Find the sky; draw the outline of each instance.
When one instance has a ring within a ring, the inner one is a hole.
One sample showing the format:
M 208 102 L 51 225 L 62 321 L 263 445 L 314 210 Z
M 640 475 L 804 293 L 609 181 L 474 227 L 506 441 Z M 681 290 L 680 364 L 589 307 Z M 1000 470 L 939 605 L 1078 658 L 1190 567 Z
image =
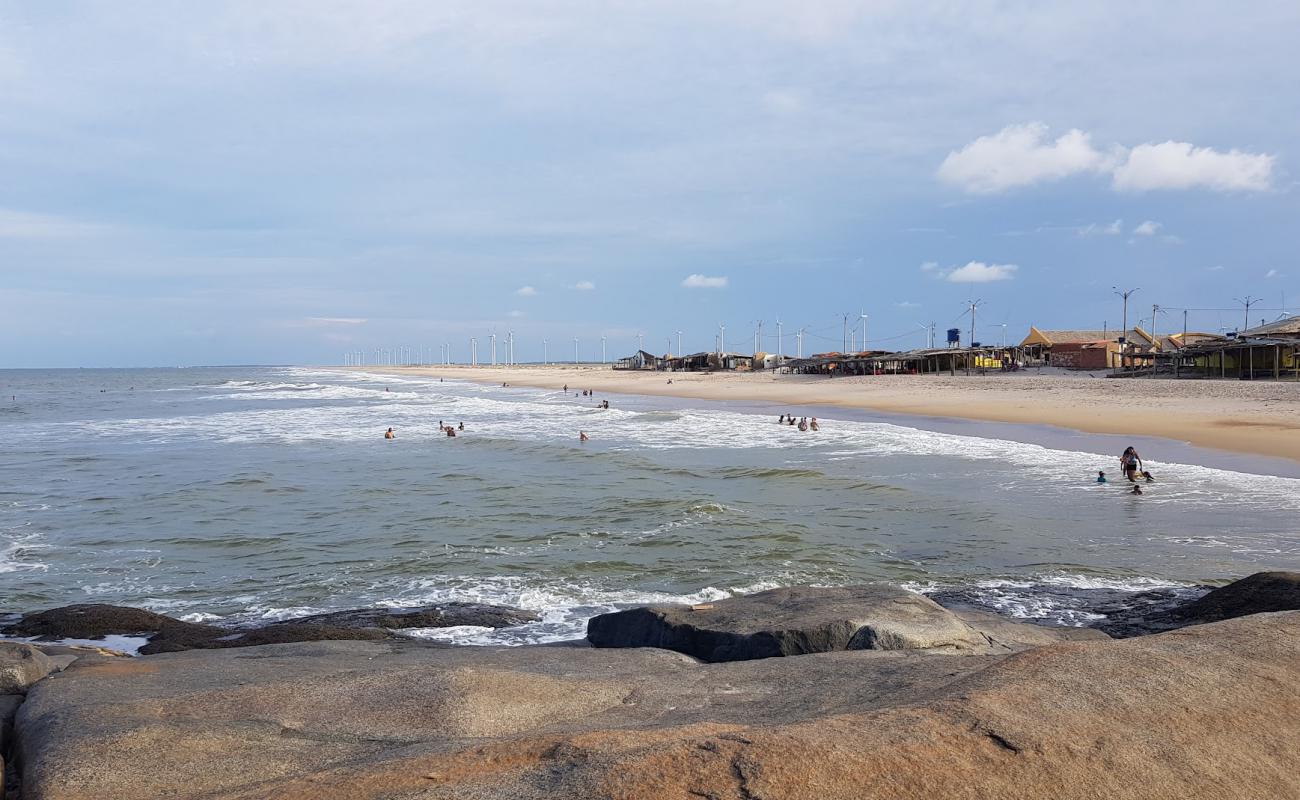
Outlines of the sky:
M 594 360 L 647 350 L 712 349 L 724 325 L 727 349 L 750 352 L 761 320 L 760 349 L 808 353 L 841 349 L 845 322 L 874 349 L 920 347 L 929 327 L 970 329 L 968 302 L 978 300 L 976 339 L 1018 341 L 1029 328 L 1117 328 L 1123 312 L 1114 288 L 1133 289 L 1127 321 L 1169 330 L 1218 330 L 1241 328 L 1248 298 L 1251 324 L 1300 311 L 1300 265 L 1295 258 L 1300 207 L 1300 4 L 1289 2 L 850 2 L 846 0 L 601 2 L 364 0 L 0 1 L 0 368 L 341 363 L 347 354 L 404 346 L 430 360 L 468 360 L 472 336 L 486 360 L 490 335 L 514 334 L 518 361 L 573 359 Z

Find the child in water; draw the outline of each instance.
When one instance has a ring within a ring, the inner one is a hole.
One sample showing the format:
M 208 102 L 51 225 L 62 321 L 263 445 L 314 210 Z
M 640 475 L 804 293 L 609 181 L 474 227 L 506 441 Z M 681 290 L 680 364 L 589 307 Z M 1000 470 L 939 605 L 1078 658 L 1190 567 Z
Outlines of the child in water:
M 1107 479 L 1105 475 L 1104 471 L 1099 471 L 1096 479 L 1096 483 L 1101 484 L 1107 483 Z
M 1136 495 L 1142 495 L 1144 494 L 1139 484 L 1134 483 L 1131 494 Z

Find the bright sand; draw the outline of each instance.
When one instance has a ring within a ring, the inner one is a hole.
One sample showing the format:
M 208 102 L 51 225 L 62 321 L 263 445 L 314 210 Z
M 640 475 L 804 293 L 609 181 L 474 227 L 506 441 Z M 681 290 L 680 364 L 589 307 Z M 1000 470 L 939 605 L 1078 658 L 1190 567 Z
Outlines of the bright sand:
M 572 392 L 590 388 L 598 393 L 621 393 L 715 400 L 754 401 L 787 404 L 796 414 L 805 405 L 836 406 L 907 414 L 1057 426 L 1086 432 L 1162 437 L 1225 450 L 1300 460 L 1300 382 L 1111 379 L 1069 375 L 1001 374 L 982 376 L 869 376 L 840 378 L 762 373 L 677 373 L 616 371 L 600 365 L 554 366 L 364 368 L 370 372 L 388 372 L 557 389 L 567 384 Z

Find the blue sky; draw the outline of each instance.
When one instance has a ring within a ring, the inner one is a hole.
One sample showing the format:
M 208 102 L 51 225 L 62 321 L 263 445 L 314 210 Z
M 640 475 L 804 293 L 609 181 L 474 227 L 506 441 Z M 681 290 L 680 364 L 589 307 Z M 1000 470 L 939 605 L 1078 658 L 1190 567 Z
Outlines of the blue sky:
M 1231 309 L 1246 295 L 1263 298 L 1251 321 L 1300 309 L 1300 267 L 1295 260 L 1300 109 L 1300 4 L 1262 1 L 1232 9 L 1220 3 L 846 2 L 423 2 L 322 0 L 171 2 L 62 2 L 0 2 L 0 367 L 339 362 L 345 351 L 407 345 L 467 357 L 470 337 L 515 331 L 519 360 L 570 353 L 576 335 L 584 359 L 633 351 L 639 332 L 656 352 L 683 329 L 685 350 L 711 349 L 720 322 L 733 349 L 749 350 L 760 318 L 771 351 L 778 317 L 787 333 L 807 327 L 806 352 L 839 348 L 842 314 L 867 313 L 872 347 L 919 346 L 924 324 L 965 327 L 964 301 L 981 298 L 980 339 L 1019 338 L 1028 328 L 1118 326 L 1121 310 L 1111 286 L 1136 287 L 1130 322 L 1164 305 L 1158 329 L 1182 328 L 1182 309 Z M 1191 328 L 1240 327 L 1240 311 L 1190 311 Z

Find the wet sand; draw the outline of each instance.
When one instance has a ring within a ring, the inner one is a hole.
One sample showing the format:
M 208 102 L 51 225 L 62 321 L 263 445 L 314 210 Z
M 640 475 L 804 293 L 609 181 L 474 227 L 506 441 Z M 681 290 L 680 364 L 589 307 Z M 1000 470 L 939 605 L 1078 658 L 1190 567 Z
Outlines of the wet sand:
M 1028 424 L 1044 424 L 1091 433 L 1168 438 L 1214 449 L 1300 460 L 1300 382 L 1110 379 L 1080 375 L 995 374 L 983 376 L 867 376 L 840 378 L 762 373 L 675 373 L 616 371 L 601 365 L 497 367 L 365 367 L 366 372 L 406 374 L 553 389 L 568 385 L 569 389 L 712 400 L 753 401 L 788 404 L 796 414 L 802 406 L 819 405 L 906 414 Z

